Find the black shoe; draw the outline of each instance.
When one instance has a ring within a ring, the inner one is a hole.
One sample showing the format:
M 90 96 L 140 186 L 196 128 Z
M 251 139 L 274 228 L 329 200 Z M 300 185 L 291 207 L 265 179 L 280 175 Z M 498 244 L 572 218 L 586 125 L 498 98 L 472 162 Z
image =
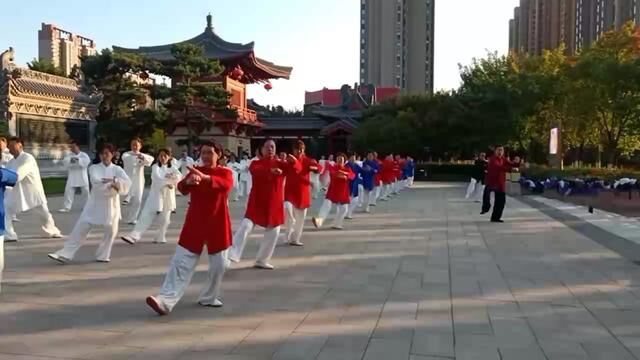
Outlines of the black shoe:
M 504 222 L 503 220 L 499 220 L 491 219 L 491 222 L 496 223 L 504 223 Z
M 482 215 L 483 215 L 489 212 L 487 211 L 483 211 L 479 214 Z

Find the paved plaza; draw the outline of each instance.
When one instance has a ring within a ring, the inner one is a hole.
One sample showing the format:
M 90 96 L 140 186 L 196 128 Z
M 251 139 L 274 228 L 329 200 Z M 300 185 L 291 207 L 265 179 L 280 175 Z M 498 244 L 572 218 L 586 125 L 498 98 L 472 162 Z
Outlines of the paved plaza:
M 430 183 L 416 185 L 388 203 L 381 203 L 370 216 L 362 214 L 347 223 L 345 231 L 305 229 L 305 248 L 277 247 L 273 261 L 276 271 L 250 269 L 262 231 L 254 232 L 242 262 L 224 276 L 223 309 L 202 308 L 195 303 L 207 269 L 205 256 L 185 296 L 169 317 L 158 317 L 145 304 L 144 298 L 158 291 L 175 244 L 150 244 L 151 234 L 133 248 L 117 240 L 110 265 L 92 262 L 99 234 L 94 234 L 71 265 L 56 265 L 45 256 L 62 245 L 61 239 L 43 239 L 29 214 L 23 214 L 16 228 L 23 237 L 18 244 L 6 244 L 7 267 L 0 302 L 0 360 L 45 360 L 49 359 L 258 360 L 264 359 L 371 360 L 598 359 L 619 360 L 640 358 L 640 268 L 621 251 L 615 252 L 581 232 L 516 199 L 508 198 L 504 224 L 491 224 L 479 213 L 479 205 L 461 199 L 462 185 Z M 182 223 L 186 199 L 181 197 L 179 213 L 174 215 L 169 238 L 176 238 Z M 80 209 L 70 214 L 54 214 L 61 229 L 68 234 Z M 232 203 L 234 227 L 242 215 L 241 203 Z M 57 209 L 62 199 L 53 197 L 50 208 Z M 121 233 L 131 228 L 123 225 Z

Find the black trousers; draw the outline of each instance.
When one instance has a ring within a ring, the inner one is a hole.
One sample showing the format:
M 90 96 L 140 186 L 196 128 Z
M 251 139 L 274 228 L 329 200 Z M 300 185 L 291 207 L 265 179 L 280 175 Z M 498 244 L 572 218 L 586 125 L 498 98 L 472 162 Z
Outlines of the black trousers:
M 506 201 L 506 196 L 505 192 L 496 191 L 485 187 L 483 195 L 482 212 L 485 213 L 489 211 L 491 207 L 490 195 L 493 190 L 494 194 L 494 198 L 495 202 L 493 207 L 493 211 L 491 216 L 491 220 L 494 221 L 501 220 L 505 205 Z

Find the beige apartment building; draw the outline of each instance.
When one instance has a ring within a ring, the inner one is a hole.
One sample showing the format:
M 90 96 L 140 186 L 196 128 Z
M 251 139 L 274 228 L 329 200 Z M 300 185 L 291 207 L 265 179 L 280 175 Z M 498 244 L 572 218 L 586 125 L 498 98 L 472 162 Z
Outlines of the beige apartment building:
M 408 93 L 433 93 L 435 0 L 361 0 L 360 49 L 360 82 L 364 84 L 373 84 L 379 87 L 397 87 Z
M 509 45 L 510 51 L 524 52 L 539 55 L 546 49 L 554 49 L 564 43 L 567 55 L 575 54 L 581 49 L 590 45 L 602 34 L 611 29 L 618 28 L 628 21 L 640 22 L 640 0 L 520 0 L 519 6 L 514 9 L 514 16 L 509 22 Z
M 45 59 L 51 61 L 55 66 L 64 70 L 65 74 L 69 75 L 75 65 L 80 65 L 80 56 L 86 56 L 95 55 L 97 52 L 94 41 L 83 36 L 77 35 L 57 27 L 56 25 L 42 23 L 41 28 L 38 32 L 38 55 L 40 59 Z

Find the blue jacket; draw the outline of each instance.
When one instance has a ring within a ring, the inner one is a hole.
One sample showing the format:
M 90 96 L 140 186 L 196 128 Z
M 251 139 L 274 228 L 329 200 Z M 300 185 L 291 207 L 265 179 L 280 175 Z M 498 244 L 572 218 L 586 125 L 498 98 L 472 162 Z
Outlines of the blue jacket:
M 349 162 L 348 161 L 347 165 L 353 172 L 356 176 L 351 180 L 349 184 L 350 188 L 350 195 L 353 199 L 353 197 L 357 197 L 359 194 L 359 186 L 362 182 L 362 177 L 361 179 L 362 171 L 362 167 L 355 163 Z
M 404 166 L 403 171 L 403 179 L 410 178 L 408 177 L 413 177 L 415 172 L 415 163 L 412 161 L 407 161 Z
M 374 160 L 364 160 L 362 169 L 363 185 L 364 189 L 368 191 L 372 191 L 375 186 L 375 176 L 380 170 L 378 162 Z M 367 164 L 371 170 L 366 171 Z
M 3 235 L 5 230 L 4 218 L 5 214 L 4 203 L 4 196 L 5 190 L 7 186 L 13 186 L 16 184 L 18 177 L 17 173 L 15 171 L 4 168 L 0 168 L 0 220 L 0 235 Z

